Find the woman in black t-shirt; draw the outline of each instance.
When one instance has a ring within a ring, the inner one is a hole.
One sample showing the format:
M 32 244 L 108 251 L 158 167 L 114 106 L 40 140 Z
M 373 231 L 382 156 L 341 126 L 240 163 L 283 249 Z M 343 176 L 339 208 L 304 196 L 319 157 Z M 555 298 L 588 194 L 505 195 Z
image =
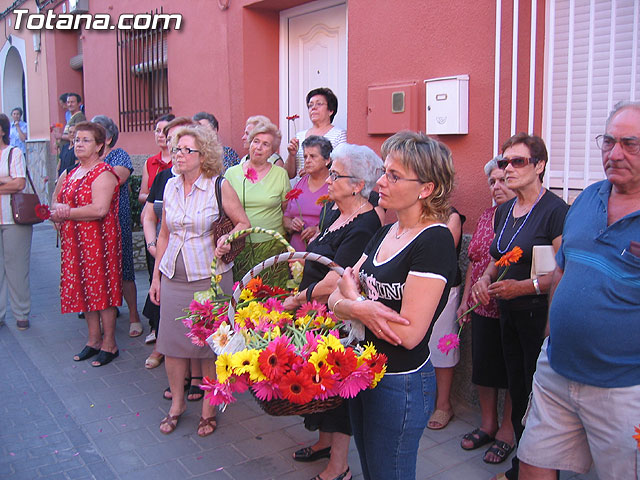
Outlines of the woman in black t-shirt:
M 456 271 L 456 253 L 452 236 L 445 224 L 450 211 L 448 199 L 453 189 L 454 173 L 450 150 L 444 145 L 422 134 L 407 131 L 396 134 L 383 143 L 382 152 L 385 162 L 385 172 L 378 181 L 381 207 L 396 210 L 398 221 L 379 230 L 366 247 L 364 254 L 353 269 L 347 269 L 338 284 L 339 289 L 332 294 L 329 303 L 337 317 L 361 320 L 365 327 L 365 342 L 370 342 L 388 358 L 387 372 L 376 388 L 364 391 L 349 402 L 352 427 L 365 479 L 389 479 L 408 480 L 415 478 L 417 453 L 420 438 L 434 407 L 436 385 L 434 370 L 429 358 L 428 343 L 433 323 L 444 308 Z
M 509 268 L 503 280 L 495 282 L 500 272 L 493 262 L 472 288 L 472 301 L 487 304 L 492 297 L 498 299 L 503 352 L 507 371 L 508 385 L 512 401 L 512 422 L 518 443 L 523 433 L 522 419 L 527 406 L 537 359 L 544 339 L 548 308 L 547 295 L 551 282 L 551 274 L 531 278 L 532 251 L 534 245 L 552 245 L 556 253 L 560 246 L 564 219 L 569 207 L 564 201 L 543 187 L 542 182 L 548 156 L 544 141 L 539 137 L 521 133 L 510 138 L 502 147 L 503 159 L 498 161 L 499 168 L 504 169 L 507 187 L 517 194 L 515 198 L 499 206 L 495 213 L 494 222 L 495 237 L 490 248 L 491 257 L 498 259 L 517 245 L 523 252 L 522 259 Z M 514 456 L 512 467 L 505 475 L 510 480 L 518 479 L 518 459 Z
M 330 258 L 343 267 L 353 266 L 361 256 L 364 246 L 381 226 L 381 221 L 368 199 L 382 168 L 382 161 L 370 147 L 346 144 L 341 144 L 331 154 L 332 162 L 327 179 L 329 196 L 338 208 L 330 216 L 328 211 L 321 212 L 322 226 L 318 236 L 308 245 L 307 250 Z M 340 407 L 327 412 L 305 416 L 305 427 L 310 430 L 320 430 L 319 439 L 314 445 L 297 450 L 293 455 L 295 461 L 311 461 L 330 456 L 330 462 L 317 478 L 342 479 L 350 478 L 347 458 L 351 432 L 347 406 L 344 402 Z M 298 294 L 284 300 L 284 307 L 288 310 L 296 309 L 308 301 L 316 300 L 324 303 L 336 288 L 339 275 L 318 262 L 305 262 L 303 277 Z

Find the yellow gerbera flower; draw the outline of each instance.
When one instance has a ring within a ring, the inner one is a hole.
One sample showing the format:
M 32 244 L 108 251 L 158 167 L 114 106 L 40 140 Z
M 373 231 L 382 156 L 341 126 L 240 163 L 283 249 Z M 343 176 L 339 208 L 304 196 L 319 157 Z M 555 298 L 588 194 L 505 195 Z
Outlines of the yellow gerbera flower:
M 223 354 L 219 355 L 216 361 L 216 368 L 217 378 L 220 383 L 225 383 L 228 379 L 232 372 L 232 363 L 231 365 L 232 356 L 229 354 Z
M 324 344 L 329 350 L 340 351 L 344 351 L 344 346 L 340 343 L 339 339 L 332 335 L 323 335 L 321 340 L 319 340 L 319 343 Z
M 255 299 L 254 294 L 251 290 L 244 288 L 246 289 L 243 289 L 239 297 L 240 301 L 249 301 Z
M 255 350 L 244 349 L 232 355 L 231 362 L 234 374 L 241 375 L 249 372 L 252 363 L 257 364 L 258 352 Z
M 317 350 L 310 355 L 309 362 L 315 366 L 318 372 L 322 366 L 326 364 L 326 359 L 329 352 L 328 348 L 323 345 L 318 345 Z

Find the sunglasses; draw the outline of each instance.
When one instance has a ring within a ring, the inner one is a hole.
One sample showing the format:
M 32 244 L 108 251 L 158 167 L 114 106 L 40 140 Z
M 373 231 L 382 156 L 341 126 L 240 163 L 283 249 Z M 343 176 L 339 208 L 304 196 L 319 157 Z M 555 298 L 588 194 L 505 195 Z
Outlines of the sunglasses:
M 522 168 L 530 163 L 537 164 L 537 159 L 525 157 L 517 156 L 509 158 L 503 158 L 497 161 L 498 168 L 502 169 L 504 170 L 508 165 L 512 165 L 515 168 Z

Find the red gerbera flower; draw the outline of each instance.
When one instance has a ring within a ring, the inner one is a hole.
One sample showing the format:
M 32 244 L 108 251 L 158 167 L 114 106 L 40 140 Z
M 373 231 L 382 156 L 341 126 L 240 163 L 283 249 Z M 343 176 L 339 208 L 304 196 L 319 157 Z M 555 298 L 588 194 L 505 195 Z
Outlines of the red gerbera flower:
M 309 376 L 303 372 L 297 373 L 291 371 L 283 376 L 279 383 L 279 387 L 283 397 L 293 403 L 300 404 L 309 403 L 313 398 L 315 388 Z
M 291 369 L 294 353 L 293 348 L 288 342 L 287 337 L 279 337 L 269 343 L 265 350 L 260 352 L 258 359 L 259 364 L 262 371 L 269 379 L 276 381 Z
M 316 387 L 316 393 L 315 398 L 322 400 L 337 395 L 338 385 L 335 374 L 332 374 L 327 365 L 323 365 L 319 370 L 316 370 L 315 374 L 312 378 L 312 382 Z
M 382 372 L 387 362 L 387 358 L 385 354 L 377 353 L 368 358 L 365 362 L 374 374 L 378 374 Z
M 297 119 L 300 118 L 299 115 L 295 114 L 294 115 L 288 116 L 286 118 L 287 120 L 292 121 Z
M 339 377 L 343 379 L 350 375 L 357 367 L 357 357 L 351 348 L 349 348 L 344 351 L 340 351 L 332 350 L 327 356 L 327 363 L 333 367 L 334 373 L 338 373 Z
M 37 217 L 43 220 L 47 220 L 50 216 L 51 215 L 50 211 L 49 206 L 42 204 L 38 204 L 35 208 L 35 213 Z
M 292 200 L 297 200 L 299 197 L 303 192 L 300 188 L 295 188 L 291 190 L 285 195 L 285 199 L 289 201 Z

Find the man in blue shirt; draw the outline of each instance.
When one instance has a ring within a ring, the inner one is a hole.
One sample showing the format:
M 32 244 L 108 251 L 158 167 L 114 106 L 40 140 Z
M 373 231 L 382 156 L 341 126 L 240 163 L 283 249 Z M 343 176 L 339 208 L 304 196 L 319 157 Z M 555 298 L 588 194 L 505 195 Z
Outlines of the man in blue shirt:
M 602 154 L 606 179 L 588 187 L 575 201 L 567 215 L 552 285 L 553 296 L 549 312 L 550 335 L 543 345 L 534 377 L 532 398 L 518 455 L 520 459 L 520 479 L 556 479 L 556 469 L 587 473 L 593 463 L 600 479 L 637 479 L 640 473 L 638 444 L 634 438 L 635 426 L 640 425 L 640 102 L 625 102 L 617 105 L 607 120 L 605 134 L 595 138 Z

